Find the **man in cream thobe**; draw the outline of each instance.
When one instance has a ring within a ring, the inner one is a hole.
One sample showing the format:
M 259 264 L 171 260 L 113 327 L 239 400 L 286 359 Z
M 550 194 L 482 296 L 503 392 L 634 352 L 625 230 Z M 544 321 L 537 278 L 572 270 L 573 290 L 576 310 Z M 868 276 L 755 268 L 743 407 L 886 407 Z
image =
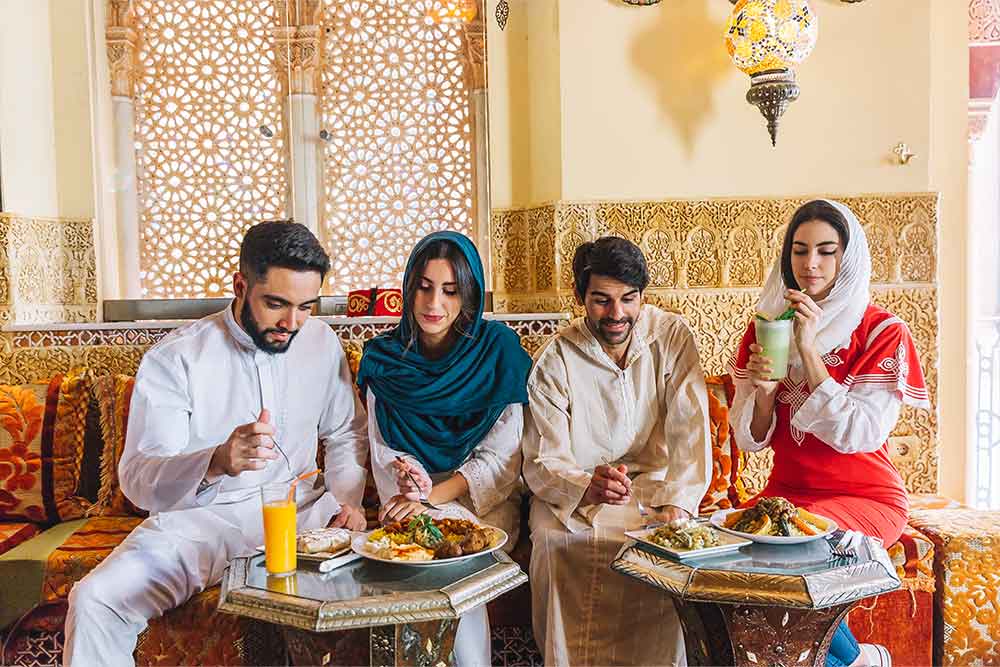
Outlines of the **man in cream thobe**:
M 125 448 L 119 467 L 120 484 L 128 499 L 151 514 L 112 554 L 71 590 L 64 661 L 68 665 L 132 665 L 136 638 L 149 621 L 219 581 L 229 560 L 264 543 L 259 486 L 272 482 L 283 482 L 316 468 L 317 441 L 325 445 L 325 478 L 305 480 L 297 486 L 298 529 L 324 527 L 334 515 L 356 528 L 366 475 L 364 464 L 368 446 L 365 416 L 354 391 L 346 359 L 337 336 L 321 321 L 309 318 L 298 324 L 260 324 L 256 339 L 247 332 L 269 312 L 280 312 L 269 299 L 290 293 L 275 284 L 280 274 L 298 281 L 302 276 L 275 266 L 267 270 L 263 282 L 246 288 L 228 308 L 173 332 L 144 355 L 135 381 Z M 271 453 L 254 451 L 239 473 L 230 468 L 214 481 L 207 478 L 221 447 L 243 431 Z M 309 300 L 317 297 L 321 276 L 315 272 L 315 292 L 308 286 L 304 296 L 279 305 L 307 318 Z M 268 304 L 247 320 L 245 302 L 262 296 Z M 270 237 L 295 230 L 273 229 L 259 239 L 261 246 L 277 242 Z
M 576 319 L 538 352 L 528 383 L 529 407 L 525 415 L 524 476 L 533 493 L 530 520 L 533 548 L 530 570 L 535 638 L 548 665 L 661 665 L 686 663 L 680 625 L 668 594 L 610 570 L 609 565 L 625 540 L 624 531 L 641 527 L 638 501 L 661 520 L 696 512 L 710 478 L 710 455 L 706 389 L 693 336 L 681 317 L 640 303 L 645 280 L 631 286 L 599 274 L 599 257 L 583 258 L 578 264 L 594 271 L 583 280 L 577 295 L 587 308 L 588 317 Z M 604 483 L 611 501 L 593 501 L 604 497 L 598 483 Z M 616 255 L 608 255 L 606 264 L 620 261 Z M 607 478 L 621 478 L 621 486 Z

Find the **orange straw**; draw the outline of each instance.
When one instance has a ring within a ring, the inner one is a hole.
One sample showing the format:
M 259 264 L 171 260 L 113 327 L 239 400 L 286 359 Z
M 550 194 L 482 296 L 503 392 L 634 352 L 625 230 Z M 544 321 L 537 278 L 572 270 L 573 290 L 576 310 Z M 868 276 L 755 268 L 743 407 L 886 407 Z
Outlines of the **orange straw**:
M 295 488 L 298 482 L 313 476 L 321 472 L 320 468 L 315 470 L 305 473 L 299 476 L 291 483 L 289 492 L 287 500 L 289 503 L 293 502 L 295 493 Z

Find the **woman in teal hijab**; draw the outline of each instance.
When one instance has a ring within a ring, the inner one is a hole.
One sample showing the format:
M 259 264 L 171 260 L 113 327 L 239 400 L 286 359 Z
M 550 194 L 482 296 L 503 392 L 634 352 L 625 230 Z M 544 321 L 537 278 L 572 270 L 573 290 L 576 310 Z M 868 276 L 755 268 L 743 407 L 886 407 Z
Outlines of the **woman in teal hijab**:
M 441 509 L 440 515 L 468 519 L 502 528 L 509 534 L 508 550 L 518 541 L 519 498 L 511 498 L 518 486 L 521 462 L 522 405 L 527 403 L 526 381 L 531 362 L 513 331 L 501 323 L 483 319 L 484 273 L 477 249 L 466 236 L 453 232 L 434 232 L 414 247 L 407 264 L 403 282 L 403 311 L 399 326 L 367 343 L 357 376 L 368 408 L 372 469 L 382 504 L 381 521 L 403 520 L 426 510 L 416 500 L 422 496 Z M 459 625 L 455 655 L 459 664 L 490 664 L 488 623 L 483 606 Z

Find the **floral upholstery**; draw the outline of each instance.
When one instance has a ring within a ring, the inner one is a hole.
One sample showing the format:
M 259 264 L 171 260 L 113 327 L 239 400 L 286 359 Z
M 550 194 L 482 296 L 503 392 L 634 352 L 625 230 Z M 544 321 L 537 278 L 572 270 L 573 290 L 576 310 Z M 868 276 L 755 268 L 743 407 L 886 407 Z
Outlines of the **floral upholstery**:
M 909 523 L 934 542 L 934 565 L 938 586 L 935 599 L 940 621 L 935 628 L 935 652 L 933 665 L 987 665 L 1000 663 L 1000 604 L 997 597 L 1000 590 L 1000 512 L 980 511 L 967 509 L 912 510 Z
M 710 443 L 712 450 L 712 478 L 706 493 L 699 506 L 699 514 L 710 514 L 721 509 L 729 509 L 737 506 L 743 501 L 749 498 L 741 479 L 744 456 L 735 443 L 729 425 L 729 406 L 733 393 L 732 383 L 728 376 L 710 376 L 705 379 L 708 390 L 708 400 L 710 427 Z
M 70 373 L 64 376 L 57 375 L 47 382 L 14 386 L 0 385 L 0 495 L 0 521 L 25 521 L 42 524 L 52 524 L 81 517 L 90 504 L 78 494 L 89 395 L 84 374 Z
M 118 464 L 124 450 L 131 396 L 135 380 L 134 376 L 117 374 L 96 378 L 93 382 L 93 393 L 98 405 L 104 446 L 101 460 L 100 487 L 97 500 L 90 514 L 101 516 L 134 516 L 145 517 L 147 513 L 135 507 L 125 496 L 120 488 L 118 476 Z
M 109 555 L 142 520 L 136 517 L 93 517 L 77 530 L 48 556 L 42 587 L 42 601 L 51 601 L 66 598 L 73 585 L 80 580 Z
M 0 555 L 37 534 L 38 530 L 37 524 L 21 522 L 11 522 L 7 523 L 0 523 Z

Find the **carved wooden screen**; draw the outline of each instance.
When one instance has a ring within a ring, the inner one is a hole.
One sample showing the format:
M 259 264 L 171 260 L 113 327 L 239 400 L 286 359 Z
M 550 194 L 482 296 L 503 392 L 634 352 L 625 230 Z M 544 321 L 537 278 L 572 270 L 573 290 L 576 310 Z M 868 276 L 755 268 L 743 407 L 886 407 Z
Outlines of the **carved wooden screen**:
M 431 0 L 326 0 L 324 7 L 325 39 L 323 72 L 322 121 L 330 136 L 325 155 L 325 241 L 333 261 L 328 290 L 342 294 L 353 288 L 400 284 L 407 256 L 416 241 L 431 231 L 449 229 L 473 235 L 472 205 L 473 187 L 469 96 L 462 24 L 435 24 L 427 18 Z
M 170 298 L 220 296 L 229 292 L 230 276 L 235 268 L 242 234 L 252 222 L 284 216 L 287 191 L 279 82 L 274 73 L 271 29 L 277 24 L 272 3 L 261 0 L 134 0 L 138 32 L 142 37 L 138 54 L 140 74 L 135 87 L 135 138 L 140 207 L 140 281 L 145 297 Z M 265 124 L 273 130 L 273 138 L 263 137 L 258 128 Z

